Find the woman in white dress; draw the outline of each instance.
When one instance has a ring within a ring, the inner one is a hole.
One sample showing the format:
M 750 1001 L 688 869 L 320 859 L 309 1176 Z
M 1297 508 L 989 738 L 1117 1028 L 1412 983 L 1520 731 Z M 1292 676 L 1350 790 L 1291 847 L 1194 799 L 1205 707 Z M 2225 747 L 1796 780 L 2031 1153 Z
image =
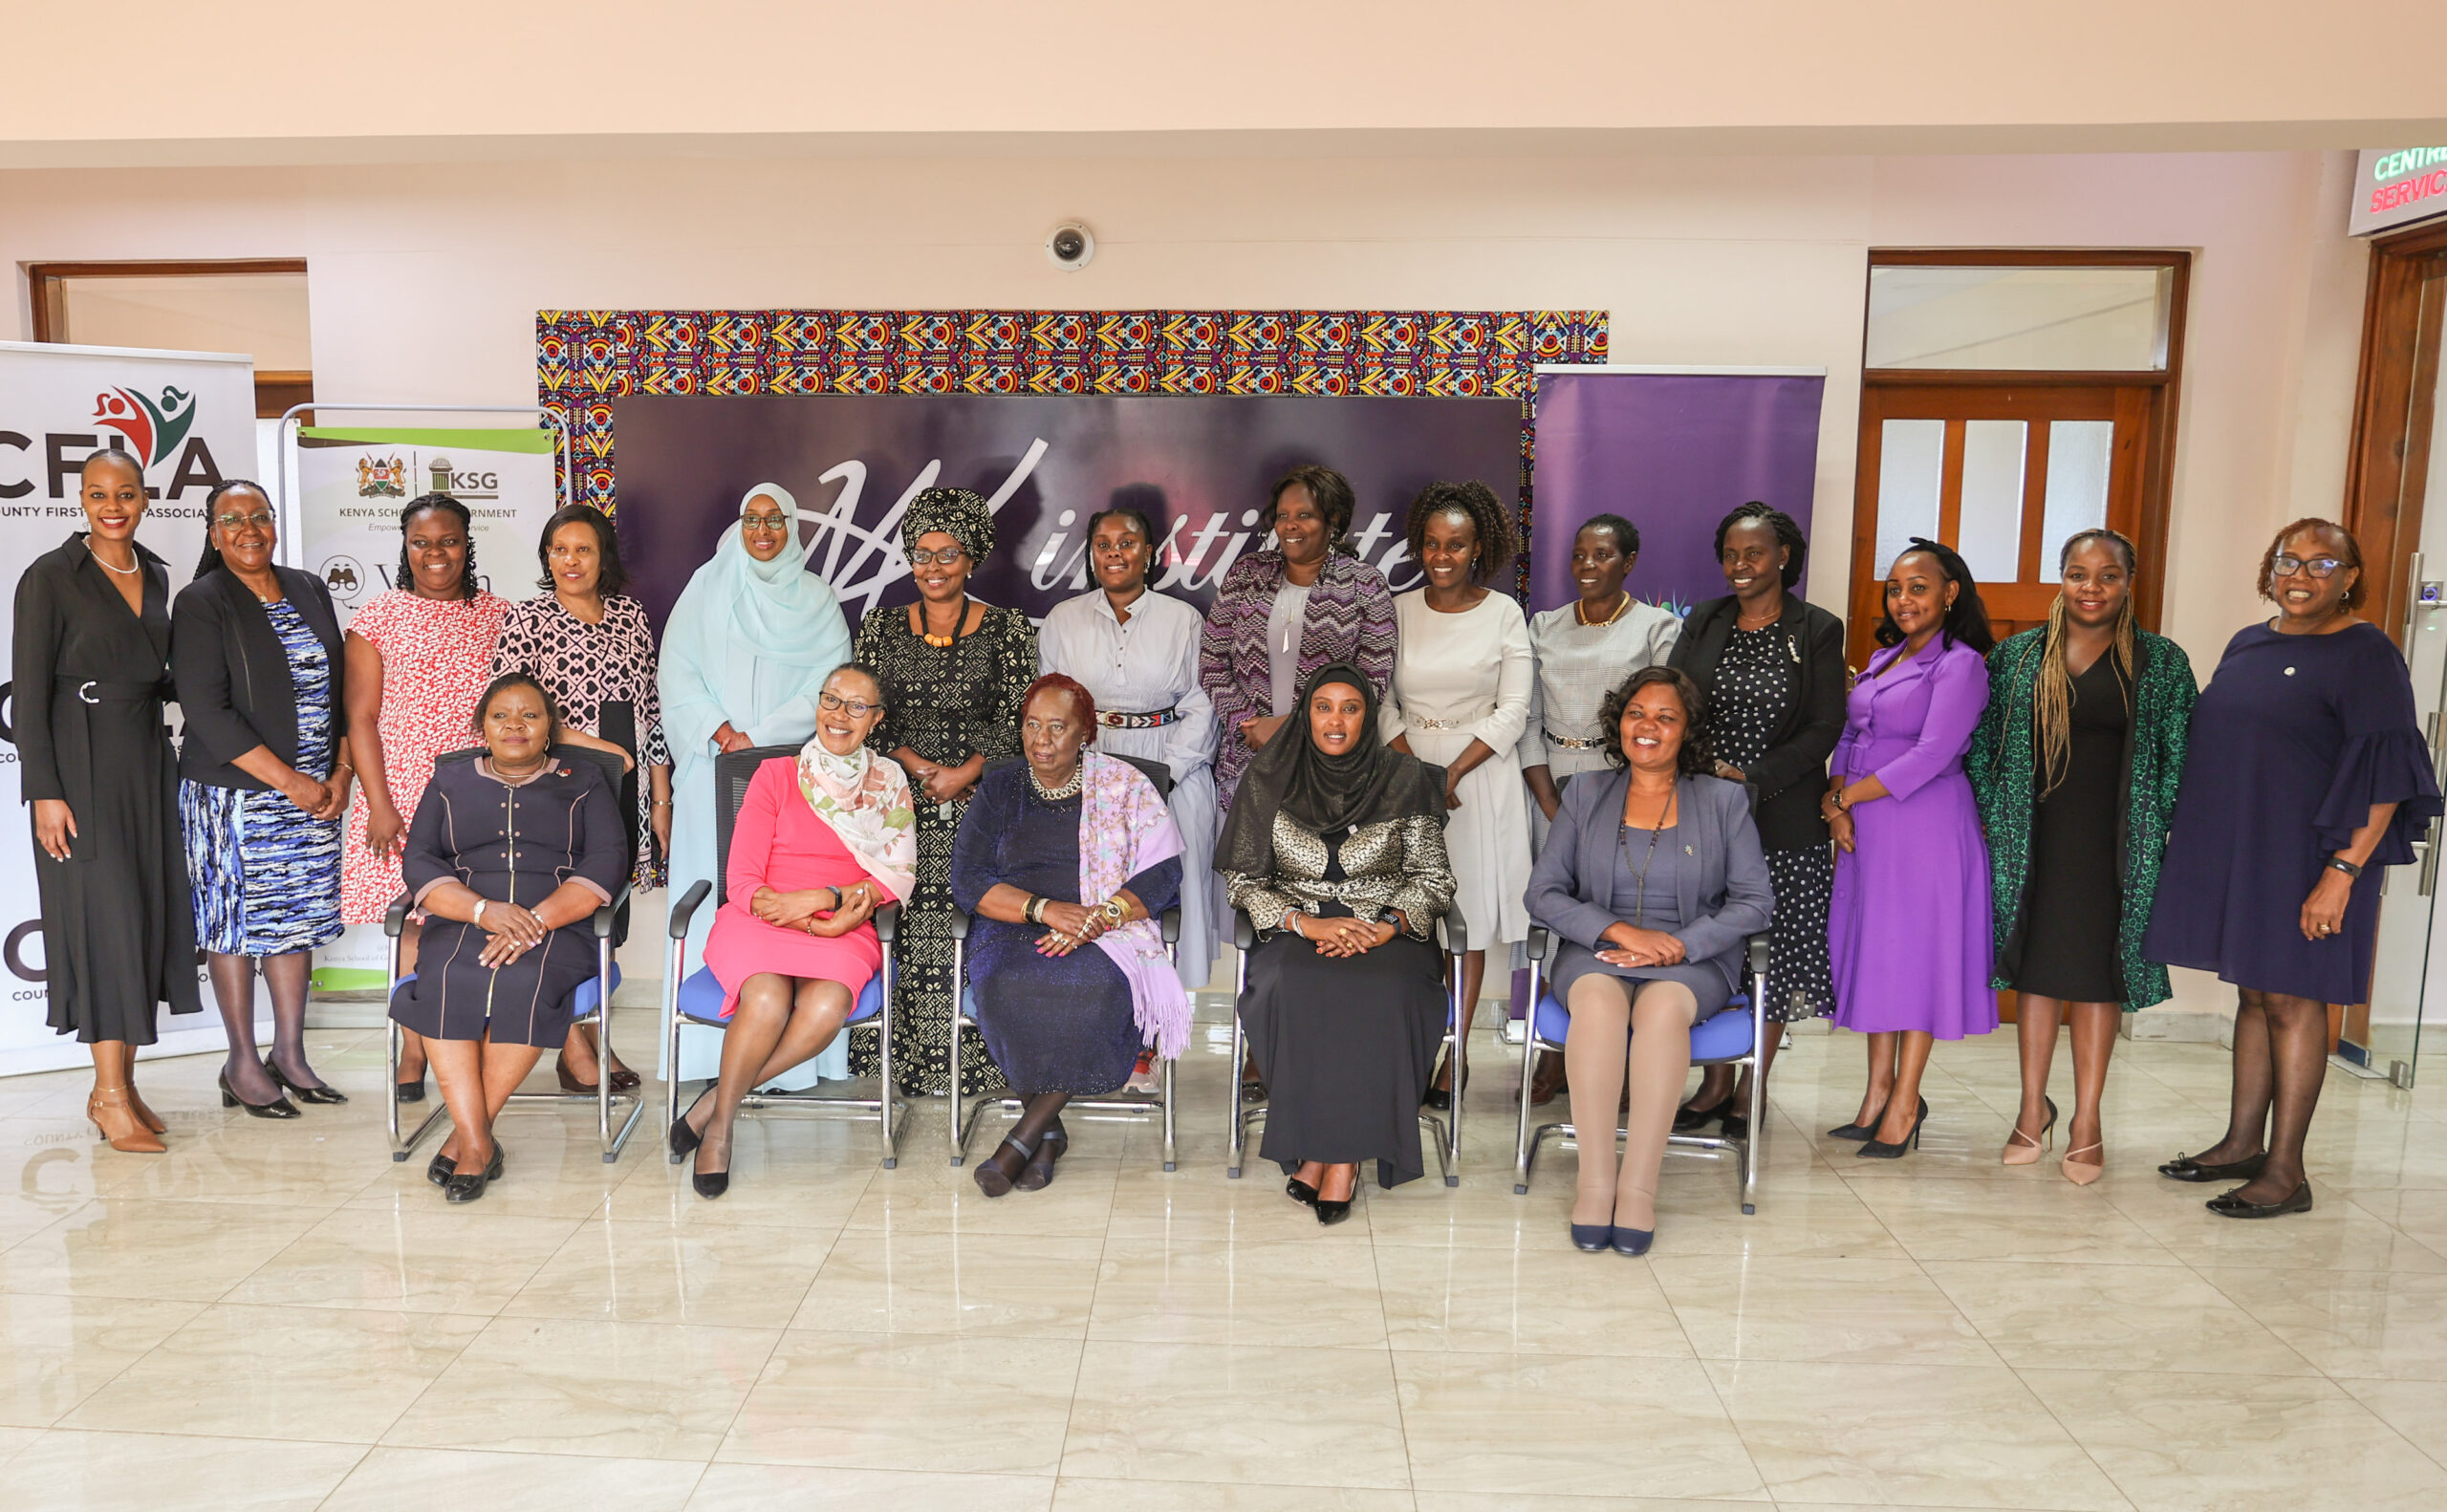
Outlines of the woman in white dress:
M 1445 843 L 1458 886 L 1455 902 L 1466 924 L 1470 948 L 1462 959 L 1461 985 L 1465 1034 L 1483 982 L 1487 946 L 1509 947 L 1527 939 L 1529 923 L 1525 897 L 1531 861 L 1528 815 L 1517 755 L 1536 680 L 1527 622 L 1515 599 L 1483 586 L 1515 556 L 1511 513 L 1484 485 L 1432 483 L 1413 503 L 1408 517 L 1409 548 L 1428 581 L 1395 599 L 1398 636 L 1395 669 L 1385 717 L 1394 747 L 1444 768 L 1447 813 Z M 1449 1108 L 1455 1096 L 1449 1060 L 1439 1069 L 1425 1098 L 1428 1107 Z
M 1606 698 L 1637 670 L 1666 664 L 1683 623 L 1670 609 L 1635 601 L 1624 588 L 1640 550 L 1637 528 L 1620 514 L 1603 513 L 1583 522 L 1574 535 L 1570 570 L 1580 598 L 1530 616 L 1529 637 L 1536 661 L 1535 688 L 1516 756 L 1530 793 L 1533 850 L 1543 850 L 1565 783 L 1577 774 L 1608 768 L 1600 709 Z M 1532 1103 L 1544 1105 L 1565 1087 L 1563 1055 L 1547 1051 L 1533 1075 Z M 1527 968 L 1526 958 L 1514 961 L 1515 970 Z
M 1219 813 L 1212 772 L 1218 734 L 1213 705 L 1199 678 L 1199 648 L 1203 620 L 1196 607 L 1147 587 L 1159 531 L 1146 511 L 1124 504 L 1097 512 L 1090 521 L 1090 560 L 1098 586 L 1052 608 L 1039 630 L 1041 671 L 1068 675 L 1089 689 L 1098 710 L 1094 747 L 1105 754 L 1162 761 L 1173 773 L 1168 808 L 1184 842 L 1178 971 L 1184 988 L 1194 991 L 1208 983 L 1217 953 L 1212 861 Z

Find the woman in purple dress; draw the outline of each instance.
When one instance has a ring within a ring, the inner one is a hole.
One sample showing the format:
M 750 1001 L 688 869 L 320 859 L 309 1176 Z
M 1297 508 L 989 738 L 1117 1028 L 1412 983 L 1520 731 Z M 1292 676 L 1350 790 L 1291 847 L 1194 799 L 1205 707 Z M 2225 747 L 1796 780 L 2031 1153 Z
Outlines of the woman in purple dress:
M 2261 1219 L 2311 1208 L 2303 1147 L 2324 1077 L 2328 1048 L 2327 1004 L 2368 1001 L 2383 867 L 2413 861 L 2412 840 L 2442 808 L 2403 659 L 2383 632 L 2360 618 L 2362 557 L 2353 536 L 2329 521 L 2306 518 L 2285 527 L 2264 553 L 2258 588 L 2280 613 L 2235 635 L 2198 703 L 2144 953 L 2150 961 L 2211 971 L 2239 988 L 2229 1130 L 2215 1146 L 2158 1168 L 2175 1180 L 2244 1182 L 2206 1204 L 2220 1216 Z
M 1987 853 L 1963 760 L 1989 696 L 1984 658 L 1995 639 L 1968 569 L 1953 549 L 1916 536 L 1887 574 L 1884 617 L 1874 636 L 1881 645 L 1848 698 L 1846 729 L 1832 756 L 1830 785 L 1821 806 L 1839 852 L 1829 927 L 1837 1026 L 1869 1035 L 1869 1085 L 1855 1121 L 1829 1132 L 1831 1137 L 1862 1141 L 1861 1157 L 1897 1158 L 1916 1143 L 1929 1109 L 1917 1091 L 1936 1039 L 1955 1040 L 1996 1028 Z

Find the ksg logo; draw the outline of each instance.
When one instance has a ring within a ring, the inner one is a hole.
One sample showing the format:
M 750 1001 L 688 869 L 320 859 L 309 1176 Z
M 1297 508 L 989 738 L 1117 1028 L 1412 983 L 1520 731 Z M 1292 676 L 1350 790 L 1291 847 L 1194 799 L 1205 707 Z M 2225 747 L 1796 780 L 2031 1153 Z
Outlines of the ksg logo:
M 450 458 L 437 455 L 427 461 L 432 491 L 449 494 L 463 501 L 479 500 L 497 500 L 499 496 L 498 473 L 491 470 L 458 470 Z

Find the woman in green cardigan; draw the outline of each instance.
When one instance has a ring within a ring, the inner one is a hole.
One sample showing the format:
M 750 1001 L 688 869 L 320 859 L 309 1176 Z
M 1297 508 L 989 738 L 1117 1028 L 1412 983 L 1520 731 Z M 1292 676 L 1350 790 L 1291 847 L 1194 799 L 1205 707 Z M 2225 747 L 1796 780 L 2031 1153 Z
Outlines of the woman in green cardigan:
M 1994 986 L 2018 990 L 2022 1105 L 2001 1159 L 2009 1166 L 2037 1163 L 2059 1116 L 2046 1089 L 2060 1021 L 2071 1024 L 2076 1093 L 2062 1173 L 2078 1185 L 2096 1181 L 2104 1168 L 2100 1102 L 2120 1015 L 2170 998 L 2168 972 L 2140 955 L 2185 754 L 2196 685 L 2187 657 L 2173 641 L 2136 627 L 2133 602 L 2134 547 L 2116 531 L 2092 528 L 2068 538 L 2059 555 L 2062 588 L 2046 627 L 2012 636 L 1989 653 L 1990 698 L 1966 763 L 1989 840 L 1996 948 Z

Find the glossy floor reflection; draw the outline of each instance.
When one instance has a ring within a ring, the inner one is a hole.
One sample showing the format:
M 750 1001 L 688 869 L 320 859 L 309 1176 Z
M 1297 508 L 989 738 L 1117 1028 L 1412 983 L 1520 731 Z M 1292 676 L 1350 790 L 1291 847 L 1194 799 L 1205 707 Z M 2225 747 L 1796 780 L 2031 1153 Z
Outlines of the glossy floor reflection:
M 1251 1509 L 1582 1512 L 1711 1505 L 2308 1512 L 2447 1506 L 2447 1096 L 2332 1074 L 2314 1136 L 2315 1213 L 2254 1225 L 2217 1220 L 2154 1165 L 2215 1138 L 2223 1121 L 2225 1053 L 2213 1045 L 2121 1044 L 2111 1086 L 2108 1177 L 2093 1188 L 1996 1162 L 2016 1095 L 2010 1038 L 1939 1048 L 1923 1150 L 1897 1163 L 1862 1162 L 1820 1133 L 1852 1113 L 1862 1057 L 1850 1036 L 1802 1035 L 1780 1063 L 1759 1214 L 1741 1216 L 1729 1170 L 1697 1157 L 1669 1162 L 1657 1247 L 1645 1262 L 1572 1251 L 1564 1233 L 1573 1156 L 1551 1150 L 1528 1197 L 1512 1193 L 1509 1050 L 1483 1038 L 1460 1189 L 1426 1181 L 1366 1198 L 1348 1224 L 1321 1231 L 1267 1167 L 1225 1180 L 1221 1125 L 1230 1069 L 1211 1023 L 1182 1072 L 1181 1170 L 1163 1175 L 1150 1127 L 1079 1122 L 1053 1187 L 989 1202 L 942 1159 L 941 1104 L 922 1106 L 886 1172 L 871 1126 L 768 1116 L 743 1125 L 730 1196 L 700 1201 L 647 1123 L 623 1161 L 602 1165 L 581 1114 L 521 1111 L 504 1123 L 508 1176 L 476 1206 L 453 1209 L 381 1143 L 378 1034 L 315 1033 L 316 1061 L 357 1102 L 276 1124 L 222 1111 L 207 1058 L 146 1064 L 141 1080 L 172 1127 L 167 1156 L 115 1155 L 83 1124 L 81 1073 L 0 1081 L 0 1508 L 547 1508 Z

